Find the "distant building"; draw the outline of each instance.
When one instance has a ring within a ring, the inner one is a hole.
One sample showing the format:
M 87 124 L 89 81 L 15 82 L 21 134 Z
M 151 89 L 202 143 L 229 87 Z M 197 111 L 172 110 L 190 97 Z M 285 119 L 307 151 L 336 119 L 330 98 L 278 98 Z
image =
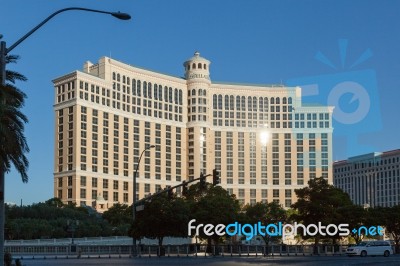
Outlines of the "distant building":
M 96 65 L 86 61 L 83 71 L 74 71 L 54 80 L 55 92 L 55 135 L 54 196 L 65 202 L 90 205 L 103 211 L 117 202 L 132 204 L 132 177 L 142 151 L 151 144 L 156 147 L 145 152 L 139 167 L 137 197 L 142 198 L 149 193 L 153 193 L 169 185 L 176 185 L 185 180 L 199 177 L 200 173 L 210 174 L 214 168 L 221 172 L 221 185 L 231 193 L 236 195 L 241 203 L 254 203 L 260 201 L 278 201 L 287 208 L 296 201 L 294 189 L 305 187 L 309 179 L 322 176 L 332 183 L 332 115 L 333 107 L 302 104 L 301 88 L 278 85 L 257 85 L 210 82 L 210 62 L 196 53 L 184 63 L 185 77 L 176 77 L 136 67 L 103 56 Z
M 389 207 L 400 204 L 400 172 L 399 168 L 400 164 L 400 149 L 384 152 L 378 152 L 352 157 L 346 160 L 334 162 L 333 166 L 334 174 L 334 185 L 348 193 L 351 199 L 355 204 L 370 207 L 382 206 L 383 207 Z

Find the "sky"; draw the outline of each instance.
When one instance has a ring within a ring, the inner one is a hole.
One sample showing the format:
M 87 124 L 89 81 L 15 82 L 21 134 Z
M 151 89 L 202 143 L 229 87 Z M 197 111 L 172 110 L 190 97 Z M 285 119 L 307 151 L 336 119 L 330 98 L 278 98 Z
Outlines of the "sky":
M 96 0 L 2 0 L 1 4 L 0 33 L 9 46 L 52 13 L 62 8 L 75 6 L 108 11 L 119 11 L 129 13 L 133 18 L 128 21 L 122 21 L 107 15 L 78 11 L 69 11 L 56 16 L 11 52 L 21 57 L 18 63 L 6 67 L 24 74 L 29 81 L 17 84 L 28 96 L 24 110 L 29 119 L 25 132 L 30 148 L 29 182 L 25 185 L 15 170 L 6 175 L 6 201 L 27 204 L 44 201 L 53 197 L 54 143 L 54 91 L 51 80 L 75 70 L 81 70 L 84 62 L 88 60 L 94 63 L 102 56 L 108 56 L 129 64 L 180 77 L 184 75 L 183 62 L 197 51 L 212 62 L 210 69 L 212 81 L 241 83 L 298 85 L 303 87 L 303 102 L 335 105 L 334 121 L 333 160 L 339 160 L 365 153 L 399 149 L 400 124 L 398 120 L 400 92 L 400 19 L 398 15 L 400 1 L 334 0 L 313 1 L 275 0 L 223 0 L 219 1 L 209 0 Z

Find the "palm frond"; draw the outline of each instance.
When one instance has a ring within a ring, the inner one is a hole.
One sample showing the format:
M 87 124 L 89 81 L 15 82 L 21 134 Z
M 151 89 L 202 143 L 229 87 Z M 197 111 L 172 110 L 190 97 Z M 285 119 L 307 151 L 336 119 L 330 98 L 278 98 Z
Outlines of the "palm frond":
M 15 63 L 17 63 L 18 59 L 20 59 L 20 56 L 16 55 L 7 55 L 6 58 L 6 64 Z
M 6 71 L 6 79 L 9 83 L 4 86 L 0 86 L 0 171 L 9 172 L 12 164 L 21 176 L 23 182 L 28 182 L 28 177 L 27 172 L 29 163 L 25 154 L 29 152 L 29 148 L 24 133 L 24 127 L 28 120 L 26 116 L 21 111 L 21 109 L 24 105 L 26 94 L 13 85 L 16 81 L 26 81 L 26 77 L 19 73 L 14 71 Z M 16 63 L 19 57 L 15 55 L 10 55 L 6 57 L 6 63 Z
M 25 76 L 15 71 L 10 70 L 6 70 L 6 80 L 12 82 L 10 83 L 14 83 L 18 80 L 21 81 L 25 81 L 28 79 Z

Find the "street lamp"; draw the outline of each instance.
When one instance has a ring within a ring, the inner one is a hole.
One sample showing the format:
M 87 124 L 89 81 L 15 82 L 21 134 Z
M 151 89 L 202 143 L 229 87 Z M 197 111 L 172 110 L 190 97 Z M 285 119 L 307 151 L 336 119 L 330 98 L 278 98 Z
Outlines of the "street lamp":
M 52 18 L 58 14 L 66 11 L 75 10 L 107 14 L 111 15 L 119 19 L 124 20 L 128 20 L 132 17 L 127 13 L 113 12 L 104 11 L 77 7 L 71 7 L 69 8 L 65 8 L 57 11 L 52 14 L 23 36 L 13 44 L 7 48 L 5 40 L 0 42 L 0 86 L 2 87 L 6 86 L 6 56 L 16 47 L 37 30 L 41 27 Z M 5 215 L 4 208 L 4 184 L 5 174 L 3 170 L 0 170 L 0 266 L 4 264 L 4 219 Z M 0 40 L 2 36 L 0 33 Z
M 137 174 L 139 167 L 141 159 L 145 151 L 152 149 L 150 148 L 155 148 L 155 145 L 149 145 L 143 150 L 136 165 L 136 167 L 133 178 L 133 196 L 132 209 L 133 207 L 132 214 L 132 223 L 134 223 L 136 218 L 136 205 L 135 207 L 136 201 L 136 186 L 137 186 L 136 182 Z M 133 248 L 132 252 L 135 257 L 136 255 L 136 238 L 133 236 L 132 235 L 133 241 Z
M 72 237 L 71 244 L 72 245 L 76 244 L 74 242 L 74 234 L 76 230 L 79 225 L 79 221 L 77 220 L 67 220 L 67 231 L 69 234 L 70 232 Z
M 32 34 L 46 23 L 52 18 L 57 15 L 63 12 L 73 10 L 77 10 L 91 12 L 106 14 L 112 15 L 112 16 L 122 20 L 128 20 L 132 17 L 127 13 L 115 12 L 111 12 L 92 9 L 76 7 L 69 7 L 71 8 L 66 8 L 59 10 L 55 12 L 49 16 L 30 31 L 23 36 L 7 49 L 5 41 L 1 41 L 0 59 L 0 63 L 1 85 L 4 86 L 5 84 L 5 72 L 6 56 L 17 46 Z

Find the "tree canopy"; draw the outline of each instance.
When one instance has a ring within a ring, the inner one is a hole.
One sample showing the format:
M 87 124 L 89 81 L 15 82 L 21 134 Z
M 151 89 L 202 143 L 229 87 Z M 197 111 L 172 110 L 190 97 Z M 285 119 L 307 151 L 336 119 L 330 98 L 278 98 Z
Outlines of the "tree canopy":
M 344 207 L 349 206 L 353 204 L 348 194 L 328 183 L 327 180 L 321 177 L 321 178 L 310 179 L 307 187 L 295 190 L 298 201 L 291 206 L 298 212 L 292 216 L 296 221 L 300 222 L 306 226 L 310 224 L 316 224 L 319 222 L 325 226 L 329 224 L 338 224 L 343 218 L 340 210 Z M 315 244 L 318 244 L 320 237 L 317 233 L 315 237 Z M 307 236 L 303 237 L 307 239 Z
M 268 203 L 259 202 L 251 206 L 250 204 L 244 206 L 243 211 L 244 211 L 242 221 L 246 223 L 253 224 L 257 224 L 255 223 L 261 222 L 265 225 L 270 224 L 277 224 L 280 222 L 285 223 L 288 217 L 287 212 L 280 204 L 276 202 L 272 202 Z M 265 236 L 261 236 L 267 246 L 272 238 L 269 234 L 267 234 Z M 273 237 L 276 239 L 281 239 L 281 237 Z

